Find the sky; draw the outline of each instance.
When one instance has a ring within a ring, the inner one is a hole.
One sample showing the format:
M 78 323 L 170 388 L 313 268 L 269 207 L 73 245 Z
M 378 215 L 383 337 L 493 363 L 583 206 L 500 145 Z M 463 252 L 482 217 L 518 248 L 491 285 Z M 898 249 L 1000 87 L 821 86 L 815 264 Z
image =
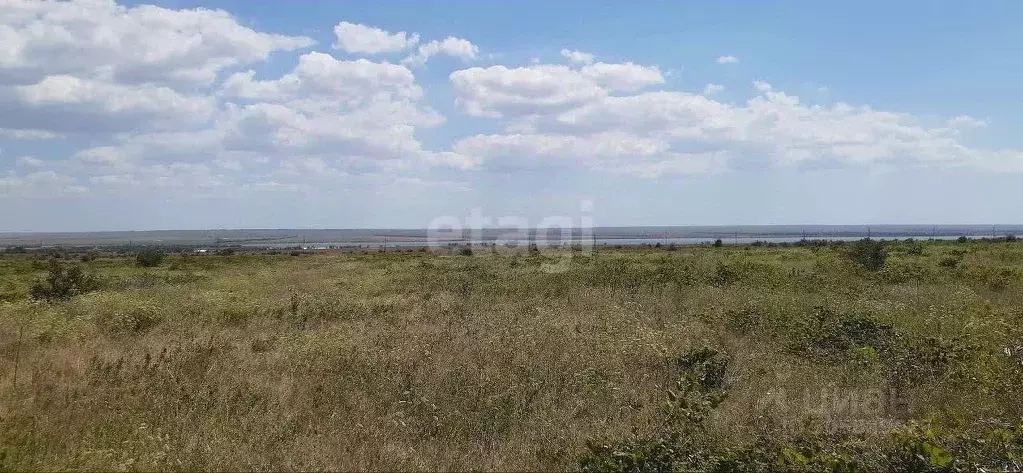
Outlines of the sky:
M 880 2 L 612 1 L 214 1 L 129 2 L 0 0 L 0 232 L 247 228 L 425 228 L 442 218 L 513 217 L 536 224 L 548 217 L 586 218 L 599 226 L 773 224 L 1010 224 L 1023 222 L 1023 96 L 1020 92 L 1023 3 L 1009 0 Z

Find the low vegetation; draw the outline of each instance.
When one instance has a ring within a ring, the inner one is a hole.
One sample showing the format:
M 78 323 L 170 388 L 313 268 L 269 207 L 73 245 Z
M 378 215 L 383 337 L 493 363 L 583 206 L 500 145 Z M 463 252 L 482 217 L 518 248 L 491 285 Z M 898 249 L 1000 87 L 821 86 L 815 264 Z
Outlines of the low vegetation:
M 136 263 L 139 267 L 150 268 L 159 266 L 163 262 L 165 255 L 160 251 L 154 249 L 150 249 L 139 252 L 136 256 Z
M 1010 239 L 986 242 L 860 242 L 598 248 L 595 252 L 452 248 L 440 254 L 414 250 L 336 254 L 165 254 L 157 264 L 143 264 L 141 256 L 95 253 L 52 256 L 22 249 L 0 254 L 0 470 L 340 470 L 829 471 L 1019 471 L 1023 460 L 1023 244 Z

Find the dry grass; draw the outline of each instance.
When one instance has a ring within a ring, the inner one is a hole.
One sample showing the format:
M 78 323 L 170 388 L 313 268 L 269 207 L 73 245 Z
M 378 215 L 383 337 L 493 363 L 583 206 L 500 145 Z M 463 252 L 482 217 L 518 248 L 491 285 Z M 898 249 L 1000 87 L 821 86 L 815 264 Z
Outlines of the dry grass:
M 1023 410 L 1010 387 L 1023 380 L 1008 348 L 1023 344 L 1019 324 L 1023 319 L 1023 244 L 933 244 L 918 256 L 892 249 L 887 269 L 868 274 L 831 249 L 711 248 L 604 250 L 594 256 L 574 258 L 567 273 L 541 272 L 539 257 L 488 254 L 460 258 L 414 253 L 347 255 L 173 257 L 159 269 L 137 269 L 130 258 L 102 258 L 83 265 L 106 280 L 106 289 L 58 303 L 30 302 L 22 294 L 40 269 L 26 256 L 0 257 L 7 296 L 0 303 L 0 467 L 18 470 L 560 470 L 577 468 L 587 440 L 649 431 L 656 424 L 666 389 L 674 382 L 673 358 L 691 347 L 711 346 L 731 356 L 731 396 L 713 415 L 707 428 L 722 442 L 738 444 L 765 435 L 784 436 L 804 427 L 882 432 L 909 419 L 933 418 L 954 426 L 994 418 L 1020 420 Z M 935 338 L 973 344 L 968 356 L 907 386 L 891 376 L 889 360 L 818 359 L 798 350 L 799 341 L 817 336 L 810 330 L 817 306 L 842 314 L 860 314 L 892 325 L 909 339 Z M 938 262 L 963 250 L 961 267 L 949 269 Z M 897 390 L 900 402 L 890 405 L 877 399 Z

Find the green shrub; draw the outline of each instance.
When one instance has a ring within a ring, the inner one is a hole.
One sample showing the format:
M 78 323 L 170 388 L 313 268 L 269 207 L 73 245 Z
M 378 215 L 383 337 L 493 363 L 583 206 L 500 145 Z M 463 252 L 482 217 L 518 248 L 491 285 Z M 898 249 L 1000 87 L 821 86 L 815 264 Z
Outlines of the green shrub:
M 722 263 L 719 263 L 716 268 L 711 283 L 716 286 L 724 286 L 736 282 L 740 280 L 740 274 L 730 265 Z
M 152 305 L 140 305 L 115 312 L 101 314 L 96 320 L 97 325 L 104 331 L 111 334 L 133 334 L 144 333 L 160 323 L 163 319 L 158 308 Z
M 147 268 L 159 266 L 163 261 L 165 257 L 165 254 L 157 250 L 146 250 L 139 252 L 136 256 L 136 262 L 137 266 Z
M 957 267 L 961 261 L 961 257 L 949 256 L 945 257 L 938 262 L 939 266 L 950 269 L 953 269 Z
M 97 290 L 99 286 L 97 279 L 93 276 L 84 272 L 80 266 L 63 264 L 55 259 L 51 259 L 48 265 L 48 274 L 45 280 L 36 282 L 30 289 L 30 294 L 33 299 L 51 301 L 66 300 L 74 296 Z
M 873 350 L 873 358 L 878 354 L 887 354 L 895 350 L 900 337 L 891 325 L 880 323 L 870 318 L 859 316 L 850 316 L 841 321 L 836 326 L 823 328 L 824 334 L 813 343 L 813 350 L 825 356 L 840 357 L 863 355 L 871 355 L 862 349 L 868 348 Z
M 729 360 L 711 348 L 703 347 L 685 353 L 676 359 L 676 364 L 681 372 L 673 389 L 668 390 L 663 410 L 664 418 L 659 432 L 649 437 L 633 436 L 622 440 L 607 442 L 587 441 L 587 451 L 580 459 L 581 470 L 587 472 L 668 472 L 701 469 L 707 464 L 706 446 L 703 431 L 703 423 L 707 415 L 722 403 L 727 396 L 726 374 Z
M 915 256 L 924 256 L 924 247 L 922 244 L 913 242 L 908 242 L 904 247 L 905 254 Z
M 677 360 L 682 373 L 665 403 L 665 418 L 656 434 L 648 436 L 632 435 L 622 440 L 606 442 L 586 441 L 587 450 L 580 458 L 581 470 L 587 472 L 674 472 L 679 471 L 732 472 L 776 472 L 837 473 L 867 471 L 931 472 L 1018 471 L 1023 464 L 1023 424 L 1000 423 L 995 425 L 969 426 L 955 433 L 944 432 L 935 425 L 913 423 L 888 431 L 884 437 L 850 433 L 824 434 L 805 431 L 793 437 L 771 435 L 758 437 L 749 444 L 729 445 L 710 435 L 703 427 L 704 420 L 725 398 L 727 391 L 725 376 L 728 362 L 711 349 L 703 348 L 686 353 Z M 839 337 L 872 353 L 879 340 L 887 340 L 889 329 L 868 319 L 858 318 L 844 321 L 836 329 Z M 831 318 L 827 310 L 820 310 L 821 318 Z M 923 344 L 932 348 L 937 344 L 931 341 Z
M 866 269 L 872 271 L 878 271 L 884 267 L 887 257 L 885 247 L 883 242 L 866 238 L 855 243 L 852 248 L 848 253 L 848 257 Z

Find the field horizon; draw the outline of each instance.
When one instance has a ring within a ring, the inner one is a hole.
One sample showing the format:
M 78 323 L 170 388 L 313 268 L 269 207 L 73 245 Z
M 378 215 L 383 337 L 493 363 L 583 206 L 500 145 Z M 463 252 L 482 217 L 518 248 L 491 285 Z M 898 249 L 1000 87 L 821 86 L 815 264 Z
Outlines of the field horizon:
M 0 232 L 0 247 L 23 246 L 57 246 L 61 245 L 94 246 L 133 244 L 146 245 L 189 245 L 234 244 L 250 246 L 265 244 L 376 244 L 415 242 L 434 240 L 483 242 L 504 239 L 530 239 L 546 232 L 534 228 L 467 227 L 451 231 L 435 231 L 425 228 L 321 228 L 158 230 L 58 232 Z M 554 228 L 547 233 L 553 239 L 560 237 L 562 230 L 573 236 L 583 235 L 607 243 L 639 245 L 658 242 L 682 244 L 721 239 L 728 244 L 737 238 L 745 243 L 760 239 L 777 242 L 805 239 L 851 239 L 868 237 L 893 239 L 916 238 L 956 238 L 962 236 L 973 238 L 996 237 L 1023 234 L 1023 224 L 880 224 L 876 225 L 672 225 L 650 226 L 606 226 Z

